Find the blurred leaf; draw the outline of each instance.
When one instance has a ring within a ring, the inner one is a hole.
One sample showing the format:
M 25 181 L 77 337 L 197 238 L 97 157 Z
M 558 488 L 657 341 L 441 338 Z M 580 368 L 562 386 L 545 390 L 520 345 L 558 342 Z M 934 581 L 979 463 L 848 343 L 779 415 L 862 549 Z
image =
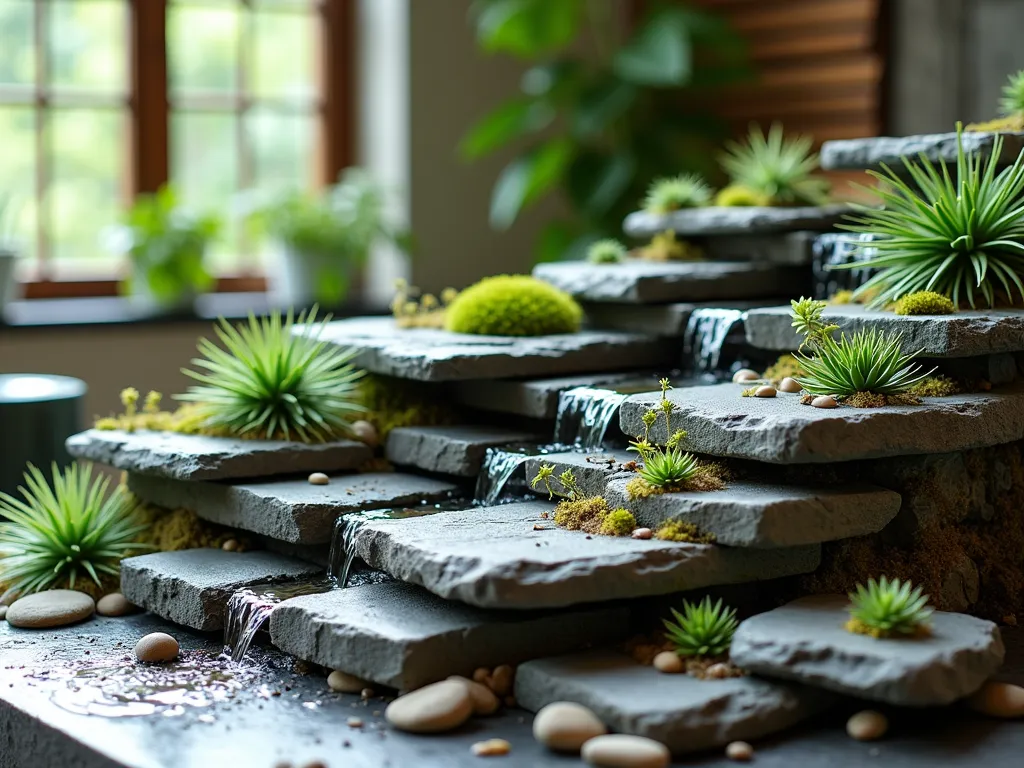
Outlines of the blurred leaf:
M 492 151 L 523 135 L 541 130 L 551 124 L 555 116 L 554 110 L 545 103 L 531 99 L 516 99 L 502 104 L 485 116 L 472 127 L 460 144 L 460 153 L 464 159 L 475 159 Z
M 581 69 L 579 62 L 565 59 L 536 65 L 525 71 L 520 82 L 520 88 L 524 94 L 537 97 L 544 96 L 550 101 L 559 101 L 564 94 L 571 89 Z
M 666 8 L 651 15 L 630 40 L 614 57 L 613 64 L 615 72 L 624 80 L 642 85 L 657 86 L 684 86 L 690 79 L 692 67 L 692 53 L 686 12 L 679 8 Z
M 478 39 L 484 50 L 491 52 L 504 52 L 526 58 L 557 50 L 569 44 L 577 35 L 584 5 L 583 0 L 477 0 L 473 7 L 476 23 Z
M 503 169 L 493 189 L 490 213 L 490 223 L 496 229 L 503 230 L 512 225 L 522 209 L 538 199 L 560 182 L 573 155 L 573 144 L 567 139 L 557 139 L 545 143 L 516 158 Z
M 610 155 L 595 151 L 578 154 L 569 169 L 566 180 L 566 187 L 571 199 L 577 207 L 581 208 L 588 218 L 598 219 L 608 212 L 616 203 L 632 182 L 636 166 L 633 156 L 622 151 Z
M 559 261 L 563 259 L 563 255 L 577 236 L 579 232 L 579 225 L 571 222 L 561 221 L 551 221 L 542 228 L 537 237 L 536 254 L 536 263 Z
M 574 131 L 577 136 L 586 137 L 600 134 L 611 124 L 623 116 L 635 103 L 637 91 L 634 85 L 613 79 L 608 79 L 584 92 L 577 106 L 573 124 Z

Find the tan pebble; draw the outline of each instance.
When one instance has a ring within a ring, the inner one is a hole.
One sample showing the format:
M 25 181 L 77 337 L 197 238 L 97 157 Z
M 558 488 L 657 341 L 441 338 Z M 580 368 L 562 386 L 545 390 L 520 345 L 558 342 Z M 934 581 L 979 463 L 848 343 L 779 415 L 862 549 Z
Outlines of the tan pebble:
M 535 739 L 551 750 L 563 752 L 578 753 L 583 744 L 593 738 L 607 733 L 605 726 L 591 710 L 581 705 L 570 702 L 555 702 L 545 706 L 537 712 L 532 728 Z
M 735 741 L 727 745 L 725 752 L 728 759 L 745 762 L 752 759 L 754 752 L 753 748 L 749 743 L 741 741 Z
M 351 429 L 351 433 L 354 438 L 372 448 L 377 447 L 380 443 L 378 429 L 371 423 L 365 420 L 358 420 L 352 423 Z
M 130 602 L 120 592 L 115 592 L 104 596 L 96 603 L 96 610 L 99 615 L 110 617 L 116 617 L 125 616 L 136 612 L 140 609 Z
M 69 590 L 49 590 L 20 597 L 7 609 L 6 620 L 13 626 L 24 628 L 53 628 L 75 623 L 91 617 L 95 608 L 95 603 L 92 597 L 80 592 Z
M 736 383 L 754 381 L 760 379 L 761 377 L 757 372 L 750 369 L 740 369 L 733 374 L 732 381 Z
M 814 398 L 811 403 L 812 407 L 828 409 L 835 408 L 839 405 L 834 398 L 827 395 L 823 395 Z
M 9 606 L 13 604 L 20 596 L 20 591 L 14 588 L 9 588 L 0 596 L 0 605 Z
M 723 679 L 730 676 L 730 669 L 728 665 L 720 662 L 710 665 L 705 671 L 705 677 L 713 679 Z
M 511 666 L 506 664 L 497 666 L 491 675 L 490 689 L 499 696 L 505 696 L 511 694 L 513 689 L 514 683 L 515 669 Z
M 461 676 L 450 676 L 448 680 L 455 680 L 461 682 L 467 687 L 473 703 L 473 713 L 476 715 L 490 715 L 495 713 L 500 706 L 500 702 L 496 695 L 485 685 Z
M 239 550 L 239 544 L 237 540 L 233 539 L 228 539 L 224 541 L 221 547 L 222 550 L 228 552 L 233 552 Z
M 1024 716 L 1024 687 L 996 681 L 988 681 L 975 693 L 966 700 L 969 707 L 979 713 L 998 718 L 1015 718 Z
M 8 610 L 8 606 L 4 605 L 0 605 L 0 621 L 6 620 L 6 615 Z
M 802 386 L 794 379 L 790 377 L 786 377 L 781 380 L 778 387 L 779 391 L 790 393 L 798 393 L 802 390 Z
M 672 651 L 664 651 L 657 654 L 653 660 L 653 665 L 658 671 L 666 673 L 681 673 L 685 671 L 685 664 L 678 654 Z
M 347 720 L 347 726 L 354 728 L 361 728 L 363 725 L 363 719 L 356 717 L 349 717 Z
M 328 675 L 327 684 L 332 691 L 351 694 L 360 693 L 367 688 L 367 681 L 340 670 L 335 670 Z
M 772 398 L 776 397 L 777 391 L 773 386 L 766 385 L 757 388 L 755 392 L 755 396 L 761 398 Z
M 319 472 L 314 472 L 309 475 L 308 482 L 313 485 L 326 485 L 330 483 L 330 478 L 326 474 Z
M 872 710 L 865 710 L 852 715 L 847 722 L 846 729 L 849 736 L 860 741 L 869 741 L 878 739 L 885 735 L 888 729 L 888 720 L 883 714 Z
M 623 734 L 600 735 L 588 741 L 582 746 L 581 753 L 584 761 L 593 766 L 604 768 L 664 768 L 670 764 L 671 756 L 666 746 L 649 738 Z
M 361 690 L 360 693 L 361 698 L 365 700 L 372 698 L 375 694 L 375 692 L 372 688 L 366 687 Z
M 476 669 L 473 673 L 472 678 L 474 681 L 489 686 L 490 676 L 490 670 L 481 667 Z
M 636 528 L 632 533 L 632 538 L 645 540 L 653 538 L 653 531 L 649 528 Z
M 168 634 L 159 632 L 146 635 L 137 642 L 134 652 L 136 657 L 140 662 L 159 663 L 172 661 L 178 657 L 179 651 L 179 645 L 175 638 Z
M 475 743 L 471 747 L 471 752 L 477 756 L 499 756 L 508 754 L 511 750 L 511 746 L 509 742 L 503 739 L 497 738 Z
M 385 710 L 385 719 L 397 729 L 414 733 L 433 733 L 451 730 L 463 724 L 473 714 L 473 702 L 467 687 L 459 681 L 447 680 L 429 685 L 399 697 L 390 703 Z

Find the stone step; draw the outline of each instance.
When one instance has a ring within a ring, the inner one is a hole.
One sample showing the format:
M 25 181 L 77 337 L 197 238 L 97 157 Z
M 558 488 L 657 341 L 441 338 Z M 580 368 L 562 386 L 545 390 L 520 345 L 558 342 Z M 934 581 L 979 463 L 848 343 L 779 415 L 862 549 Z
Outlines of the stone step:
M 465 425 L 459 426 L 404 427 L 395 428 L 389 433 L 385 449 L 385 457 L 396 465 L 413 467 L 424 471 L 462 477 L 476 477 L 480 470 L 488 448 L 520 443 L 541 443 L 548 437 L 534 433 L 484 425 Z
M 923 399 L 922 404 L 871 408 L 839 407 L 831 410 L 802 405 L 798 394 L 779 393 L 775 398 L 742 397 L 743 384 L 726 383 L 712 386 L 671 390 L 668 397 L 676 406 L 671 427 L 688 431 L 683 446 L 700 453 L 778 463 L 820 463 L 910 455 L 954 452 L 1009 443 L 1024 438 L 1024 385 L 1010 385 L 987 392 Z M 620 408 L 620 427 L 625 434 L 642 434 L 642 415 L 661 399 L 660 392 L 631 396 Z M 664 421 L 660 419 L 651 430 L 651 440 L 661 442 L 666 439 Z
M 635 238 L 648 238 L 669 230 L 685 237 L 724 236 L 743 236 L 777 234 L 804 230 L 822 232 L 830 230 L 854 209 L 844 203 L 825 206 L 791 207 L 707 207 L 683 209 L 664 214 L 655 214 L 638 210 L 626 216 L 623 227 L 626 234 Z
M 724 300 L 728 301 L 788 295 L 809 279 L 806 268 L 742 261 L 689 261 L 661 262 L 630 260 L 615 264 L 591 264 L 583 261 L 542 263 L 534 267 L 533 274 L 583 301 L 631 304 L 654 304 Z
M 428 382 L 458 381 L 528 377 L 548 377 L 604 371 L 623 367 L 654 368 L 674 365 L 678 352 L 677 345 L 670 340 L 651 335 L 610 331 L 586 331 L 570 334 L 529 337 L 506 337 L 460 334 L 429 328 L 399 328 L 391 318 L 372 317 L 343 320 L 326 324 L 321 339 L 357 351 L 355 363 L 369 372 Z
M 951 170 L 955 170 L 958 148 L 956 132 L 900 137 L 873 137 L 828 141 L 823 143 L 820 153 L 821 168 L 828 170 L 880 170 L 883 163 L 902 175 L 907 175 L 901 158 L 907 157 L 916 160 L 921 153 L 934 163 L 951 163 Z M 996 135 L 1003 135 L 1003 145 L 1000 160 L 1000 166 L 1010 166 L 1024 148 L 1024 133 L 1010 132 L 968 132 L 963 134 L 963 145 L 965 153 L 987 159 L 991 156 Z
M 354 552 L 372 567 L 383 570 L 399 580 L 420 585 L 440 596 L 487 608 L 531 609 L 560 607 L 592 602 L 658 595 L 715 585 L 758 581 L 814 571 L 820 562 L 820 546 L 779 549 L 742 550 L 718 546 L 601 536 L 560 529 L 541 514 L 552 512 L 553 504 L 538 501 L 441 513 L 427 517 L 367 521 L 355 537 Z
M 871 310 L 859 305 L 833 305 L 826 308 L 823 317 L 847 333 L 870 329 L 903 334 L 902 350 L 906 353 L 921 351 L 925 358 L 958 358 L 1024 351 L 1024 310 L 1006 310 L 960 311 L 952 315 L 904 316 L 885 311 Z M 787 306 L 751 309 L 747 315 L 745 327 L 748 343 L 758 348 L 781 351 L 794 351 L 803 339 L 792 327 L 791 308 Z
M 685 335 L 694 311 L 700 309 L 733 309 L 745 311 L 778 303 L 775 299 L 765 299 L 761 300 L 704 302 L 639 305 L 625 307 L 620 304 L 593 302 L 584 302 L 583 306 L 590 326 L 595 328 L 652 333 L 667 336 L 681 337 Z M 741 326 L 737 323 L 737 329 L 742 330 Z
M 372 457 L 372 451 L 365 444 L 347 440 L 312 444 L 283 441 L 273 441 L 191 435 L 168 432 L 103 430 L 91 429 L 68 438 L 65 445 L 72 456 L 136 473 L 182 480 L 224 480 L 304 473 L 316 471 L 329 472 L 348 470 L 357 468 Z
M 121 591 L 129 601 L 177 624 L 204 631 L 223 629 L 227 600 L 240 588 L 257 584 L 315 578 L 323 575 L 323 568 L 308 562 L 264 551 L 228 552 L 218 549 L 194 549 L 172 552 L 161 552 L 124 559 L 121 564 Z
M 605 496 L 611 508 L 625 507 L 633 513 L 639 526 L 655 528 L 669 519 L 692 523 L 704 532 L 715 534 L 718 545 L 757 548 L 793 547 L 865 535 L 882 530 L 900 510 L 900 494 L 874 485 L 862 484 L 815 486 L 793 486 L 744 480 L 730 481 L 724 490 L 657 494 L 641 499 L 630 499 L 625 487 L 635 473 L 621 471 L 621 463 L 637 459 L 636 454 L 618 453 L 589 455 L 578 453 L 552 454 L 527 460 L 527 478 L 532 478 L 542 462 L 555 466 L 556 475 L 568 468 L 572 469 L 586 493 Z M 616 464 L 607 463 L 609 458 L 618 460 Z
M 306 478 L 235 484 L 185 482 L 129 473 L 128 488 L 143 500 L 168 509 L 184 508 L 211 522 L 265 535 L 284 542 L 309 545 L 330 543 L 336 518 L 349 513 L 438 502 L 453 497 L 460 487 L 449 482 L 398 472 L 332 475 L 328 485 L 311 485 Z
M 755 740 L 786 729 L 825 710 L 833 704 L 837 697 L 808 687 L 766 681 L 748 676 L 724 679 L 703 680 L 684 674 L 664 674 L 649 666 L 641 665 L 626 655 L 611 650 L 597 650 L 575 655 L 564 655 L 527 662 L 517 668 L 515 692 L 520 705 L 534 712 L 551 703 L 562 701 L 578 703 L 591 709 L 600 720 L 616 732 L 648 737 L 664 744 L 676 755 L 719 747 L 735 740 Z
M 551 653 L 554 647 L 563 652 L 597 642 L 612 642 L 629 632 L 629 610 L 623 605 L 602 605 L 570 612 L 487 611 L 442 599 L 417 586 L 399 582 L 350 588 L 290 599 L 275 607 L 270 620 L 271 640 L 277 647 L 302 659 L 401 690 L 411 690 L 454 674 L 470 677 L 475 668 L 517 663 Z

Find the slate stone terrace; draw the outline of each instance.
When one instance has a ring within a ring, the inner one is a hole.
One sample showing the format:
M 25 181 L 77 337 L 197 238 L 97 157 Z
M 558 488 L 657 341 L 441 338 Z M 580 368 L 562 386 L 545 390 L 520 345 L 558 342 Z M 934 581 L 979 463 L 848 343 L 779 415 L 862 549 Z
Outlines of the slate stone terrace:
M 942 162 L 955 164 L 958 149 L 956 132 L 947 133 L 919 135 L 903 137 L 873 137 L 824 142 L 820 154 L 821 167 L 826 170 L 879 170 L 883 163 L 898 173 L 905 174 L 903 157 L 915 159 L 922 153 L 934 163 Z M 1024 133 L 965 132 L 963 136 L 964 151 L 969 155 L 987 158 L 991 156 L 996 136 L 1002 135 L 1004 141 L 999 165 L 1010 165 L 1024 148 Z
M 804 230 L 828 231 L 852 210 L 847 204 L 823 206 L 795 207 L 706 207 L 677 210 L 666 214 L 655 214 L 644 211 L 636 211 L 625 218 L 624 227 L 626 234 L 636 238 L 648 238 L 659 233 L 669 230 L 686 237 L 734 235 L 763 235 Z

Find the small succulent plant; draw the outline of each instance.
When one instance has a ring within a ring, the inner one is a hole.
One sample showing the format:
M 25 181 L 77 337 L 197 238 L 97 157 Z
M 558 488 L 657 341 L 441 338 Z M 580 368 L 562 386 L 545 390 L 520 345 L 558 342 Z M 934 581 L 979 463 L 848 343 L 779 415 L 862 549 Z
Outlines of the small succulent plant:
M 773 122 L 766 137 L 759 126 L 751 126 L 746 143 L 729 142 L 721 158 L 721 164 L 730 177 L 732 184 L 744 187 L 777 205 L 821 205 L 828 202 L 829 184 L 827 180 L 811 175 L 818 167 L 818 155 L 812 151 L 812 139 L 806 136 L 785 139 L 781 124 Z
M 119 572 L 119 561 L 130 552 L 148 548 L 138 543 L 146 527 L 138 522 L 138 502 L 120 486 L 108 494 L 110 478 L 98 475 L 93 477 L 91 466 L 71 465 L 62 471 L 56 465 L 52 466 L 52 487 L 38 468 L 29 465 L 24 476 L 25 485 L 19 488 L 22 499 L 0 492 L 0 581 L 26 594 L 65 585 L 72 589 L 82 581 L 91 580 L 100 586 L 102 577 L 116 577 Z
M 346 434 L 351 425 L 350 417 L 365 411 L 359 400 L 358 381 L 364 373 L 350 364 L 355 352 L 327 344 L 320 337 L 327 320 L 317 321 L 315 308 L 307 315 L 303 312 L 296 320 L 290 310 L 284 318 L 278 312 L 260 320 L 251 314 L 247 323 L 235 327 L 222 319 L 215 328 L 224 348 L 203 337 L 197 347 L 203 357 L 192 361 L 200 371 L 184 369 L 184 373 L 199 382 L 178 398 L 195 404 L 196 413 L 206 429 L 243 437 L 297 439 L 307 442 L 322 442 Z
M 611 238 L 596 241 L 589 246 L 587 253 L 587 261 L 596 264 L 612 264 L 621 262 L 627 257 L 627 249 L 622 243 L 615 239 Z
M 1009 76 L 1008 81 L 1002 89 L 1002 98 L 1000 102 L 1000 111 L 1004 116 L 1008 117 L 1024 115 L 1024 69 Z
M 662 620 L 667 630 L 666 636 L 675 646 L 677 654 L 681 656 L 706 657 L 722 656 L 727 653 L 738 624 L 735 609 L 726 607 L 720 599 L 713 605 L 709 597 L 705 597 L 698 605 L 684 600 L 682 614 L 671 608 L 674 620 Z
M 486 278 L 460 292 L 448 307 L 445 316 L 445 326 L 447 330 L 459 333 L 504 336 L 532 336 L 574 333 L 580 329 L 583 313 L 577 302 L 567 293 L 544 281 L 526 275 L 499 275 Z
M 869 579 L 867 585 L 859 584 L 849 596 L 851 603 L 849 610 L 851 618 L 847 625 L 848 631 L 879 637 L 911 636 L 927 633 L 933 609 L 928 606 L 928 596 L 922 594 L 921 586 L 914 588 L 909 581 L 902 582 L 898 579 L 889 580 L 885 575 L 878 580 Z
M 673 177 L 657 179 L 649 187 L 643 202 L 643 209 L 649 213 L 662 214 L 681 209 L 699 207 L 708 205 L 712 198 L 712 190 L 698 174 L 688 173 Z

